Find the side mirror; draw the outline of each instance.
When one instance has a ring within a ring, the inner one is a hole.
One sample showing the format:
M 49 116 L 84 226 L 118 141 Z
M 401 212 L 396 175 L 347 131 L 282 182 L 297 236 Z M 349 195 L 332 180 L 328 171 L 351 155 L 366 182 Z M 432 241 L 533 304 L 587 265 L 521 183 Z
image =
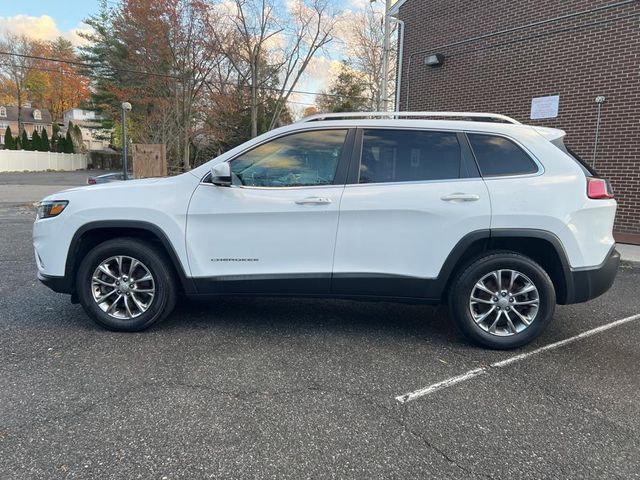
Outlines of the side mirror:
M 223 186 L 227 187 L 231 186 L 232 183 L 230 166 L 228 162 L 223 162 L 216 165 L 211 168 L 211 183 L 218 186 Z

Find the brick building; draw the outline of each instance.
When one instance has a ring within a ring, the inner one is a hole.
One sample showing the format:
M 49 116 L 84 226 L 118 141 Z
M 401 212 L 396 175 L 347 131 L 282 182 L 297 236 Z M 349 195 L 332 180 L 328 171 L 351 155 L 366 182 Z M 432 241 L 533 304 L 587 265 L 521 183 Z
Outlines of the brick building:
M 559 128 L 567 132 L 566 143 L 591 165 L 593 159 L 598 108 L 596 97 L 603 96 L 595 169 L 612 182 L 619 204 L 615 230 L 618 241 L 640 243 L 640 0 L 535 0 L 398 0 L 390 12 L 405 23 L 404 46 L 400 87 L 400 110 L 486 111 L 505 114 L 527 123 Z M 559 95 L 558 117 L 532 120 L 532 98 Z M 443 60 L 439 66 L 426 65 L 427 57 L 441 53 Z

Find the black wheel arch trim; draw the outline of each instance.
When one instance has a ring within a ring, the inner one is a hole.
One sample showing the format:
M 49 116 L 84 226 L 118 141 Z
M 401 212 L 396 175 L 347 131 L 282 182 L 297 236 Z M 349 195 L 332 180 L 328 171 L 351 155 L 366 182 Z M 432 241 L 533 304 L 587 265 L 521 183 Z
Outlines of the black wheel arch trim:
M 178 276 L 182 287 L 185 293 L 190 294 L 196 293 L 194 284 L 191 278 L 187 276 L 176 252 L 168 237 L 162 229 L 153 223 L 143 221 L 131 220 L 104 220 L 90 222 L 81 226 L 75 233 L 71 241 L 67 255 L 65 266 L 64 282 L 66 286 L 66 293 L 73 293 L 75 284 L 73 275 L 79 263 L 79 259 L 76 258 L 75 254 L 78 250 L 81 239 L 86 233 L 97 230 L 104 229 L 126 229 L 143 230 L 153 235 L 159 240 L 170 259 L 175 270 Z

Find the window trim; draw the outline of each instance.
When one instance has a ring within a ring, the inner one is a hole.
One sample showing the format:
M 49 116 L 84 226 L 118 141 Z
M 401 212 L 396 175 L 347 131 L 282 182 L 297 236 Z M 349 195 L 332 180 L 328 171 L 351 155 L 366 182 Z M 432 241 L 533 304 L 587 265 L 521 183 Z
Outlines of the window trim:
M 535 155 L 525 146 L 519 141 L 511 136 L 500 133 L 477 131 L 471 131 L 465 130 L 463 133 L 465 134 L 469 147 L 482 179 L 486 181 L 500 179 L 520 178 L 540 176 L 545 172 L 544 167 Z M 479 162 L 475 153 L 471 142 L 468 136 L 473 134 L 502 137 L 518 146 L 529 158 L 537 167 L 537 171 L 528 173 L 514 174 L 490 175 L 485 176 L 482 173 Z
M 354 143 L 353 153 L 346 184 L 349 186 L 369 186 L 419 184 L 431 183 L 458 182 L 470 181 L 482 179 L 478 166 L 467 139 L 463 132 L 455 129 L 428 128 L 399 126 L 377 126 L 363 126 L 357 128 L 357 134 Z M 452 133 L 456 135 L 461 151 L 461 170 L 466 166 L 475 166 L 475 172 L 471 172 L 471 176 L 461 176 L 457 178 L 448 179 L 418 180 L 390 182 L 381 182 L 359 183 L 360 171 L 360 167 L 362 163 L 362 155 L 365 130 L 392 130 L 441 133 Z
M 285 132 L 281 134 L 272 136 L 248 148 L 228 159 L 223 163 L 230 163 L 245 154 L 259 147 L 268 143 L 285 137 L 302 133 L 322 131 L 341 130 L 347 130 L 342 152 L 337 165 L 333 183 L 322 185 L 290 186 L 276 187 L 241 185 L 232 185 L 225 188 L 234 188 L 260 190 L 286 190 L 311 189 L 339 187 L 344 187 L 346 179 L 348 167 L 349 167 L 354 139 L 356 135 L 356 128 L 344 126 L 334 126 L 332 127 L 323 127 L 303 129 Z M 210 181 L 211 172 L 207 172 L 200 181 L 200 184 L 209 185 L 213 185 Z

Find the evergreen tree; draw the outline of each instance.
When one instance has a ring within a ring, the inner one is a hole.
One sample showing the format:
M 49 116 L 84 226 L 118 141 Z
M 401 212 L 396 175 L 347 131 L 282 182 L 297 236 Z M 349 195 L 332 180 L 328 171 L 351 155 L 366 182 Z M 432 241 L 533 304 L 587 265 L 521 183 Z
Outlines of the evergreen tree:
M 59 152 L 57 141 L 58 142 L 60 138 L 59 130 L 60 132 L 60 127 L 58 123 L 54 121 L 52 128 L 51 146 L 50 150 L 53 152 Z
M 26 130 L 23 130 L 22 133 L 20 141 L 20 148 L 23 150 L 27 150 L 27 151 L 31 150 L 31 143 L 27 135 Z
M 16 139 L 13 138 L 10 126 L 9 125 L 6 129 L 5 134 L 5 149 L 10 150 L 14 150 L 17 148 Z
M 84 145 L 83 142 L 82 136 L 82 132 L 80 128 L 76 123 L 73 127 L 72 132 L 72 138 L 74 141 L 74 151 L 78 151 L 78 152 L 82 150 Z
M 36 151 L 40 151 L 41 147 L 40 136 L 38 133 L 38 131 L 34 129 L 31 140 L 31 150 Z
M 65 138 L 62 136 L 58 134 L 55 138 L 55 151 L 59 153 L 64 153 L 66 147 L 65 144 Z
M 40 142 L 40 146 L 41 146 L 40 150 L 46 152 L 50 151 L 51 149 L 51 145 L 48 137 L 48 133 L 46 129 L 47 128 L 43 129 L 43 130 Z
M 69 153 L 73 154 L 75 151 L 73 141 L 71 134 L 71 124 L 70 122 L 70 126 L 67 131 L 64 144 L 64 153 Z

